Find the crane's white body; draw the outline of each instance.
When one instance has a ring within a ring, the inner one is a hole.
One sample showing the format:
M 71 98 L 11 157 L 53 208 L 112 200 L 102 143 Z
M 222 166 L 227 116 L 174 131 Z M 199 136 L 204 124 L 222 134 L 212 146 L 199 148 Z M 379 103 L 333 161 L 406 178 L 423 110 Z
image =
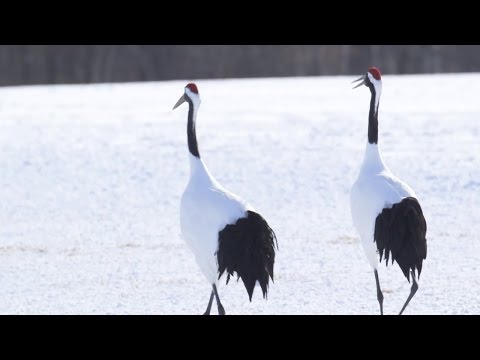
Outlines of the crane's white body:
M 352 187 L 350 196 L 351 206 L 351 211 L 354 225 L 360 235 L 363 247 L 367 258 L 371 266 L 376 270 L 378 266 L 378 260 L 377 249 L 374 239 L 375 222 L 378 215 L 386 208 L 390 208 L 395 204 L 407 197 L 416 197 L 415 193 L 407 184 L 396 178 L 384 163 L 379 150 L 378 145 L 367 143 L 365 155 L 357 180 Z
M 182 234 L 186 242 L 196 258 L 198 265 L 210 284 L 218 284 L 218 265 L 216 255 L 218 248 L 218 239 L 219 233 L 226 225 L 233 224 L 240 218 L 245 217 L 248 210 L 254 211 L 253 207 L 238 196 L 223 188 L 210 173 L 201 159 L 189 154 L 190 160 L 190 179 L 181 199 L 180 217 Z

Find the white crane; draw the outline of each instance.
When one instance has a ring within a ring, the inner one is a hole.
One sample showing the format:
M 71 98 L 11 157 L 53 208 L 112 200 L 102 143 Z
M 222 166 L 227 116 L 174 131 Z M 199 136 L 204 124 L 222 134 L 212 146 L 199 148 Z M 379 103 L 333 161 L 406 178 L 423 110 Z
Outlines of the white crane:
M 358 177 L 351 190 L 351 211 L 354 225 L 360 236 L 367 259 L 374 270 L 377 289 L 377 296 L 380 306 L 380 311 L 383 316 L 383 296 L 380 286 L 377 268 L 384 255 L 388 267 L 388 261 L 391 255 L 392 265 L 396 261 L 408 281 L 412 278 L 412 285 L 410 294 L 400 312 L 400 316 L 418 289 L 418 284 L 415 272 L 420 276 L 423 261 L 427 254 L 427 246 L 426 237 L 427 225 L 421 207 L 413 190 L 405 183 L 393 175 L 383 161 L 378 145 L 378 115 L 379 103 L 382 90 L 382 80 L 380 70 L 374 67 L 354 82 L 362 81 L 355 88 L 364 85 L 370 89 L 371 95 L 368 129 L 368 141 L 363 162 Z
M 210 173 L 205 164 L 200 157 L 196 135 L 196 123 L 197 113 L 201 102 L 197 86 L 191 82 L 185 88 L 184 93 L 173 109 L 175 109 L 185 102 L 189 105 L 187 130 L 190 165 L 190 179 L 181 200 L 180 218 L 182 235 L 196 258 L 198 265 L 212 287 L 212 290 L 205 315 L 210 315 L 212 303 L 215 295 L 219 315 L 226 315 L 218 294 L 217 286 L 222 274 L 227 273 L 226 284 L 236 272 L 238 279 L 242 279 L 251 301 L 255 285 L 259 284 L 266 299 L 270 277 L 273 282 L 276 241 L 276 236 L 263 217 L 256 212 L 252 206 L 238 196 L 223 188 Z

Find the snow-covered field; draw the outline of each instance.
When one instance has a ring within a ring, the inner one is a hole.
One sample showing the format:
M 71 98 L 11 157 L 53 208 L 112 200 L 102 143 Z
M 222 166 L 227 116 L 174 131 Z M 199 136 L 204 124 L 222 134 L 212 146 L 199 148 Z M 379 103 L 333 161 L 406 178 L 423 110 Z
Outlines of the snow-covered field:
M 0 88 L 0 314 L 203 314 L 211 291 L 179 231 L 179 201 L 189 176 L 186 125 L 187 106 L 171 112 L 187 81 L 156 83 L 82 86 Z M 352 224 L 349 205 L 349 189 L 356 177 L 365 149 L 370 92 L 365 87 L 353 91 L 350 82 L 357 77 L 327 77 L 282 79 L 197 81 L 203 101 L 196 127 L 202 156 L 216 178 L 227 188 L 251 202 L 276 231 L 280 249 L 277 256 L 275 283 L 271 285 L 268 301 L 263 300 L 257 288 L 251 304 L 242 283 L 233 281 L 219 289 L 227 314 L 379 314 L 373 274 Z M 426 76 L 384 76 L 380 116 L 379 140 L 385 162 L 397 176 L 409 183 L 419 196 L 428 224 L 428 253 L 420 281 L 420 288 L 404 314 L 480 314 L 480 100 L 480 74 Z M 397 314 L 409 293 L 410 286 L 395 263 L 395 267 L 380 266 L 380 279 L 385 298 L 385 314 Z

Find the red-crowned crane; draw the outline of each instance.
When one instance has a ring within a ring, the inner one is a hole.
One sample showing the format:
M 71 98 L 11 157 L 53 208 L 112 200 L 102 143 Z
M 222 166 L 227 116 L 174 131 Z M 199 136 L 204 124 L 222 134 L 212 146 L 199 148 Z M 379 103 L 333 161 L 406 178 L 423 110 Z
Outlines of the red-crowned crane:
M 227 273 L 226 284 L 234 274 L 242 279 L 251 301 L 255 285 L 259 283 L 265 299 L 268 291 L 270 277 L 273 282 L 276 243 L 277 239 L 274 232 L 262 216 L 255 211 L 252 206 L 238 196 L 228 191 L 213 177 L 200 157 L 196 135 L 196 122 L 197 114 L 201 102 L 198 89 L 195 84 L 191 83 L 184 88 L 184 93 L 174 107 L 175 109 L 185 102 L 189 104 L 187 131 L 190 165 L 190 178 L 181 200 L 180 215 L 181 229 L 183 237 L 196 258 L 198 265 L 212 287 L 212 291 L 205 314 L 209 316 L 214 296 L 215 297 L 220 315 L 226 315 L 218 294 L 218 283 L 223 274 Z
M 377 296 L 380 306 L 380 311 L 383 316 L 383 295 L 381 291 L 377 268 L 384 256 L 387 267 L 389 258 L 398 264 L 409 282 L 412 276 L 412 285 L 410 294 L 400 312 L 400 316 L 418 289 L 416 270 L 419 278 L 422 268 L 422 264 L 427 254 L 427 247 L 426 236 L 427 226 L 422 209 L 413 190 L 405 183 L 393 175 L 382 159 L 378 143 L 378 114 L 380 98 L 382 90 L 382 80 L 380 70 L 372 66 L 367 73 L 354 82 L 362 81 L 355 88 L 364 85 L 370 89 L 371 95 L 368 128 L 368 141 L 363 161 L 358 177 L 351 190 L 351 211 L 354 225 L 359 234 L 367 258 L 374 271 L 377 289 Z

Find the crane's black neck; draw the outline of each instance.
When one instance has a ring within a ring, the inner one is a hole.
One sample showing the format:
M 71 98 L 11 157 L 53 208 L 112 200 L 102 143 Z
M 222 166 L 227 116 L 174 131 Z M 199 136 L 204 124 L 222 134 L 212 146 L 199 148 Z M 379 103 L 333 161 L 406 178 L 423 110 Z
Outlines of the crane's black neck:
M 188 120 L 187 131 L 188 141 L 188 145 L 190 153 L 194 156 L 198 158 L 200 158 L 200 156 L 198 148 L 198 144 L 196 134 L 196 126 L 195 111 L 193 101 L 188 98 L 186 99 L 189 105 Z
M 376 90 L 373 84 L 370 84 L 369 86 L 371 93 L 371 98 L 369 115 L 368 136 L 368 140 L 370 144 L 378 144 L 378 113 L 379 101 L 376 105 L 376 96 L 377 98 Z

